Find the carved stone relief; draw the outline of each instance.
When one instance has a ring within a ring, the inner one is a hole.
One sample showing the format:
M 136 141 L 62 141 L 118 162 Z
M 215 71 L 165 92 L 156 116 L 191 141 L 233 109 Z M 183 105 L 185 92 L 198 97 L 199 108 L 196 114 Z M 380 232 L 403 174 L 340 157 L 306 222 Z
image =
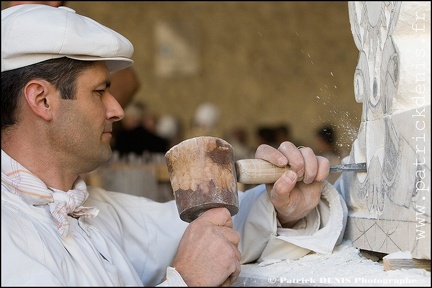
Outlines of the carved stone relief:
M 366 162 L 369 170 L 364 173 L 345 173 L 336 184 L 340 186 L 347 202 L 349 213 L 345 238 L 352 240 L 355 247 L 385 253 L 400 251 L 410 251 L 414 258 L 430 259 L 430 186 L 431 180 L 430 161 L 430 101 L 431 97 L 430 76 L 430 2 L 349 2 L 349 17 L 354 40 L 359 52 L 358 63 L 354 75 L 355 100 L 363 105 L 362 118 L 357 137 L 354 142 L 349 156 L 343 162 Z

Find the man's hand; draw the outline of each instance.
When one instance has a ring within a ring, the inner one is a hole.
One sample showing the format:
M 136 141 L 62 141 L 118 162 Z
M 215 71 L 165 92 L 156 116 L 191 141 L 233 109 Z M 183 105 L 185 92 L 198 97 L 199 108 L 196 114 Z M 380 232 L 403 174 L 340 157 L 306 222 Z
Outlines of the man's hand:
M 213 286 L 230 285 L 236 280 L 240 272 L 240 263 L 241 255 L 238 246 L 240 239 L 239 233 L 233 229 L 232 219 L 229 211 L 225 208 L 214 208 L 205 212 L 189 224 L 180 242 L 177 254 L 172 265 L 180 274 L 188 286 Z
M 329 160 L 321 156 L 316 156 L 312 149 L 308 147 L 296 147 L 292 142 L 283 142 L 277 149 L 265 144 L 259 146 L 254 157 L 266 160 L 278 166 L 283 167 L 289 165 L 292 171 L 287 171 L 273 184 L 266 184 L 270 199 L 276 210 L 279 221 L 283 226 L 288 228 L 293 226 L 298 220 L 306 216 L 313 209 L 318 205 L 321 195 L 321 191 L 323 187 L 323 182 L 327 177 L 329 173 Z M 296 182 L 299 177 L 303 177 L 302 181 Z

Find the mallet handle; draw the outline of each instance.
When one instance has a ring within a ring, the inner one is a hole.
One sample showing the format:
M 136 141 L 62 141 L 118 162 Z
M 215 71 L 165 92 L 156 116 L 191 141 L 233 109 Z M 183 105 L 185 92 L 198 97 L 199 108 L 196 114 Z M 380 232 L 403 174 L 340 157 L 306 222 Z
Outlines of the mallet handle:
M 285 167 L 280 167 L 276 166 L 269 162 L 261 159 L 242 159 L 235 162 L 237 178 L 237 182 L 245 184 L 254 184 L 275 183 L 276 181 L 282 174 L 290 169 L 289 166 Z M 300 181 L 301 177 L 297 180 Z

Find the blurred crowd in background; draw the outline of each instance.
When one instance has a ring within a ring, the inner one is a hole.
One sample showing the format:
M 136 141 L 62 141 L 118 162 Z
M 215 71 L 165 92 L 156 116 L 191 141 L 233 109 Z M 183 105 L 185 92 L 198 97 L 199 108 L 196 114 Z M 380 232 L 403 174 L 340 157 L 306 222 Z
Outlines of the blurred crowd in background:
M 114 131 L 112 146 L 120 159 L 127 162 L 128 159 L 139 157 L 145 154 L 152 153 L 165 154 L 170 148 L 186 139 L 199 136 L 213 136 L 222 138 L 227 141 L 233 146 L 235 159 L 254 158 L 254 152 L 259 145 L 264 144 L 277 147 L 284 141 L 289 141 L 299 146 L 304 145 L 293 136 L 290 123 L 264 124 L 254 128 L 254 135 L 249 135 L 246 127 L 237 126 L 234 122 L 232 127 L 226 131 L 222 131 L 218 124 L 222 113 L 218 106 L 210 102 L 201 103 L 196 109 L 191 123 L 182 123 L 178 115 L 160 115 L 142 102 L 131 101 L 125 108 L 125 116 L 121 121 L 117 122 Z M 335 125 L 324 123 L 315 130 L 315 142 L 308 145 L 314 148 L 317 154 L 328 158 L 331 165 L 339 165 L 346 152 L 340 150 L 337 144 L 337 133 Z M 328 179 L 334 182 L 338 175 L 330 175 Z M 184 133 L 186 125 L 189 125 L 188 133 Z

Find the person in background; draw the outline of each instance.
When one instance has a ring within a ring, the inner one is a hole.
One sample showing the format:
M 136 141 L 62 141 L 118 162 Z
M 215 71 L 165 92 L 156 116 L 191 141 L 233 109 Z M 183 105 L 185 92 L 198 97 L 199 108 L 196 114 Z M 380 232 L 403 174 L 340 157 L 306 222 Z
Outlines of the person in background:
M 275 125 L 274 130 L 274 136 L 276 145 L 278 145 L 283 142 L 288 141 L 295 143 L 296 143 L 293 138 L 290 124 L 286 123 L 281 123 L 277 125 Z
M 276 143 L 280 144 L 281 143 L 287 141 L 292 141 L 291 130 L 291 128 L 289 124 L 285 124 L 281 123 L 274 127 Z
M 315 132 L 315 137 L 316 141 L 315 149 L 317 152 L 317 154 L 326 158 L 329 160 L 331 166 L 336 165 L 340 165 L 342 157 L 340 152 L 336 144 L 336 132 L 332 125 L 327 124 L 318 128 Z M 332 173 L 328 176 L 327 180 L 333 184 L 339 177 L 341 173 Z
M 240 126 L 235 126 L 228 130 L 228 132 L 225 138 L 226 138 L 228 142 L 232 145 L 234 152 L 234 159 L 237 160 L 244 159 L 253 158 L 254 153 L 253 149 L 249 146 L 248 141 L 248 133 L 246 129 L 244 127 Z
M 268 125 L 263 125 L 265 126 L 260 126 L 255 129 L 255 147 L 257 147 L 262 144 L 266 144 L 271 146 L 274 147 L 278 147 L 277 143 L 276 142 L 275 131 L 273 127 Z
M 168 140 L 170 148 L 184 140 L 183 135 L 183 126 L 181 120 L 178 116 L 174 115 L 162 115 L 156 125 L 156 133 L 158 136 Z
M 240 126 L 235 126 L 228 130 L 226 134 L 227 134 L 225 138 L 230 145 L 232 146 L 234 155 L 234 159 L 235 161 L 239 160 L 244 159 L 254 158 L 254 149 L 251 148 L 248 143 L 248 132 L 244 127 Z M 246 184 L 238 182 L 237 185 L 238 190 L 245 191 L 251 189 L 257 185 Z
M 123 108 L 110 92 L 111 72 L 123 69 L 132 65 L 133 45 L 122 35 L 68 8 L 31 4 L 2 9 L 1 66 L 1 171 L 1 238 L 1 286 L 230 286 L 239 276 L 241 264 L 278 258 L 297 259 L 311 252 L 330 253 L 342 237 L 346 215 L 340 195 L 325 179 L 328 175 L 329 163 L 326 158 L 317 155 L 308 147 L 298 148 L 290 142 L 285 142 L 276 148 L 264 144 L 257 148 L 254 156 L 282 167 L 290 165 L 292 169 L 286 172 L 273 184 L 260 185 L 244 193 L 239 192 L 239 213 L 232 216 L 227 208 L 211 208 L 189 224 L 180 220 L 175 201 L 160 203 L 145 198 L 88 186 L 79 175 L 92 171 L 109 160 L 112 155 L 111 142 L 113 123 L 121 120 L 124 116 Z
M 221 110 L 217 104 L 210 102 L 203 102 L 198 105 L 195 110 L 194 115 L 191 121 L 190 130 L 187 136 L 189 138 L 200 136 L 209 136 L 220 137 L 221 135 L 220 129 L 219 125 L 221 116 Z
M 126 108 L 133 99 L 135 95 L 140 88 L 141 84 L 134 69 L 131 66 L 126 68 L 112 73 L 110 90 L 111 94 L 115 96 L 117 100 L 123 108 Z M 9 4 L 10 7 L 23 4 L 41 4 L 48 5 L 54 7 L 66 6 L 67 1 L 10 1 Z
M 124 118 L 119 123 L 121 127 L 117 127 L 113 136 L 112 147 L 114 151 L 118 151 L 120 157 L 126 157 L 131 153 L 138 157 L 142 156 L 144 152 L 155 153 L 166 153 L 170 147 L 168 140 L 159 136 L 151 130 L 144 126 L 143 122 L 143 118 L 146 108 L 144 104 L 139 102 L 134 102 L 127 106 L 124 112 Z

